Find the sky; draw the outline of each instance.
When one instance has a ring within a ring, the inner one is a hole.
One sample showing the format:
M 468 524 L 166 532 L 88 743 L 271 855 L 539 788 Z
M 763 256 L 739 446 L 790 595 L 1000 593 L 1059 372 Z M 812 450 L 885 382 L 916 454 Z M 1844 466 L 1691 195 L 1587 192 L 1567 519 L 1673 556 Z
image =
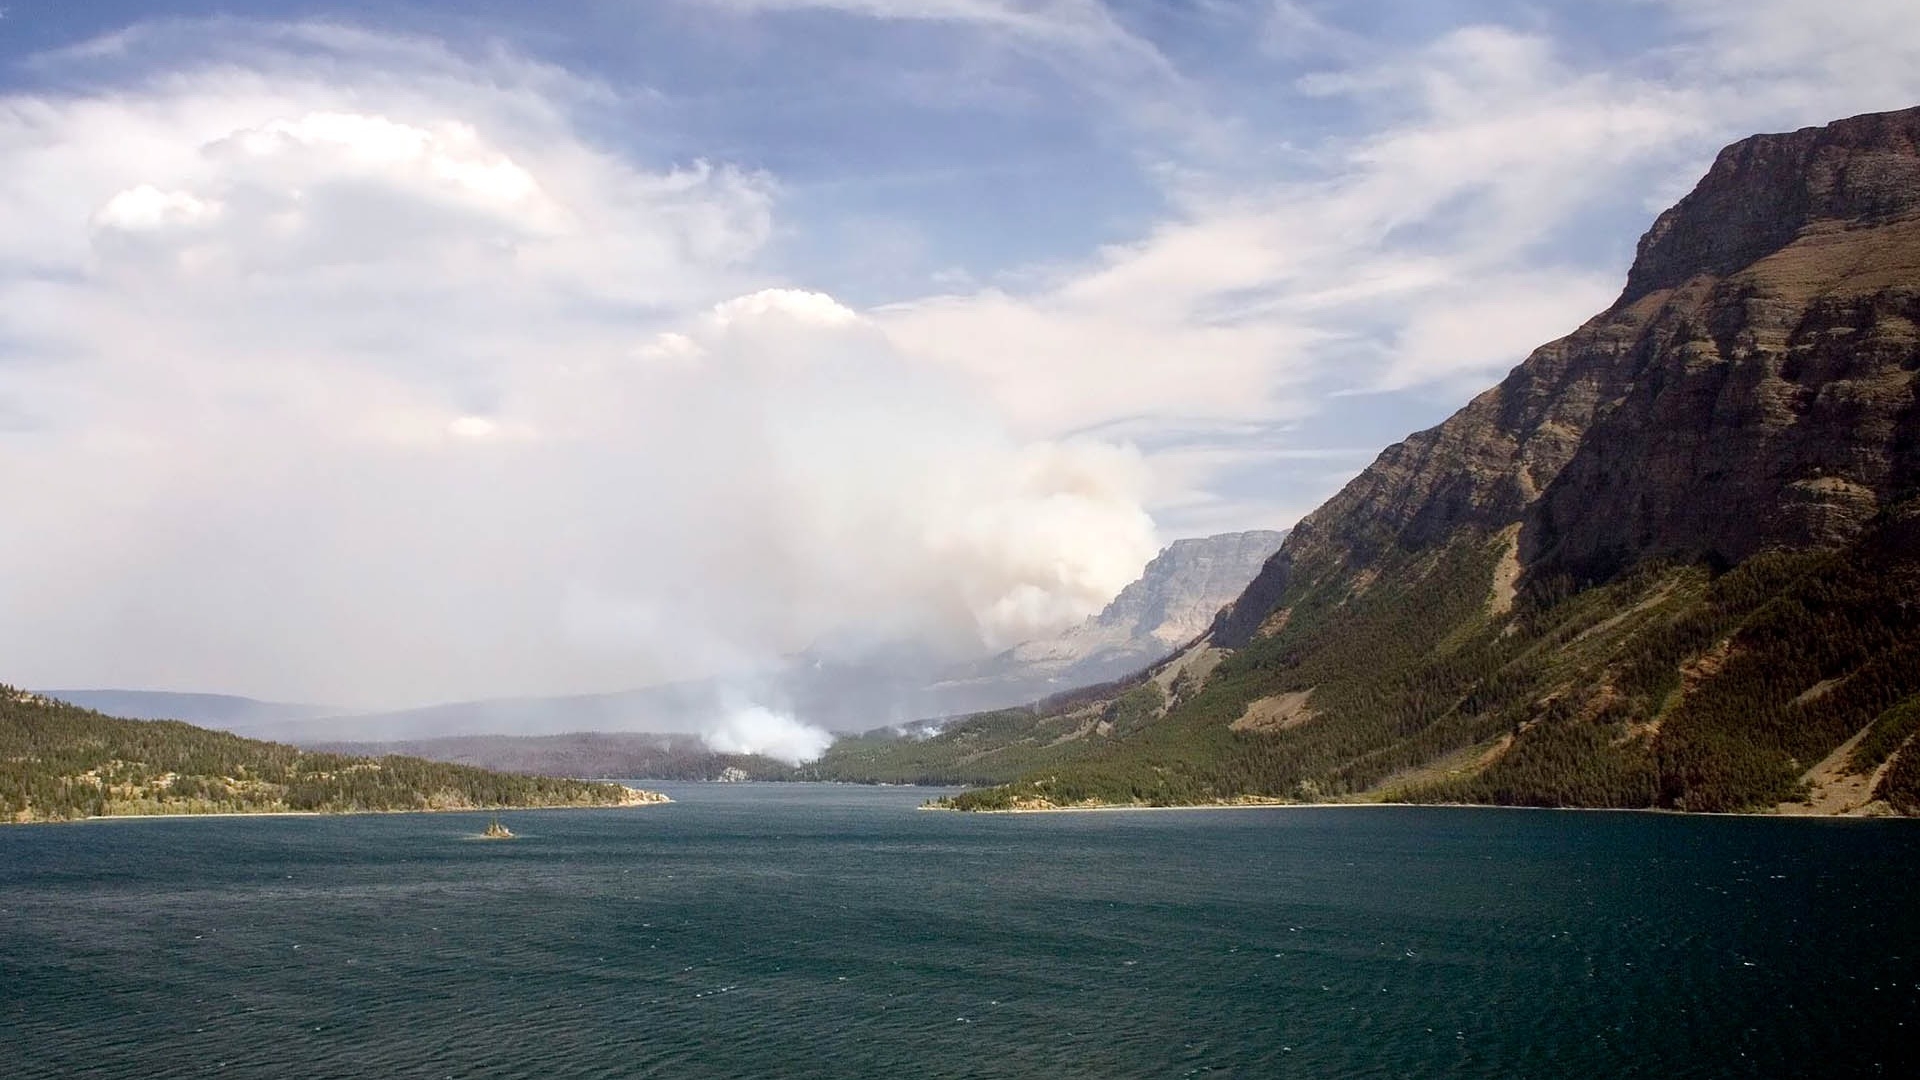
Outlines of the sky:
M 0 33 L 0 681 L 216 692 L 372 708 L 501 695 L 604 691 L 764 666 L 798 650 L 848 653 L 909 640 L 959 658 L 1057 631 L 1097 611 L 1167 540 L 1293 523 L 1406 433 L 1438 422 L 1520 360 L 1614 300 L 1640 234 L 1734 138 L 1920 103 L 1920 35 L 1911 0 L 1349 0 L 579 0 L 574 3 L 10 0 Z

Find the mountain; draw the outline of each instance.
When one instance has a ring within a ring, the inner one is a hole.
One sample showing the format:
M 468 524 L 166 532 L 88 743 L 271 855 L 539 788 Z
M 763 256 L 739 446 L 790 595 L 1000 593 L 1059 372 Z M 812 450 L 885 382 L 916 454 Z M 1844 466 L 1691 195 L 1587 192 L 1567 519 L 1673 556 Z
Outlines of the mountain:
M 117 717 L 150 720 L 177 720 L 247 734 L 263 734 L 278 725 L 314 718 L 340 715 L 344 711 L 335 707 L 262 701 L 232 695 L 108 689 L 61 689 L 41 691 L 44 696 Z
M 962 806 L 1356 798 L 1718 810 L 1920 811 L 1920 411 L 1920 108 L 1744 140 L 1724 150 L 1697 187 L 1646 232 L 1619 300 L 1567 337 L 1546 345 L 1444 423 L 1400 442 L 1304 521 L 1194 649 L 1094 701 L 1060 702 L 1011 727 L 1004 713 L 956 725 L 933 741 L 973 740 L 962 761 L 977 774 L 994 758 L 1041 759 L 1007 786 L 958 800 Z
M 1149 562 L 1138 579 L 1124 588 L 1100 613 L 1054 637 L 1023 643 L 992 657 L 945 673 L 929 690 L 936 703 L 920 711 L 929 716 L 1004 707 L 1118 678 L 1163 659 L 1205 632 L 1222 607 L 1240 593 L 1279 548 L 1287 533 L 1257 530 L 1175 541 Z
M 176 722 L 120 719 L 0 685 L 0 821 L 27 822 L 128 815 L 294 811 L 339 812 L 565 806 L 616 806 L 658 801 L 661 797 L 611 784 L 505 774 L 399 756 L 372 758 L 316 753 Z

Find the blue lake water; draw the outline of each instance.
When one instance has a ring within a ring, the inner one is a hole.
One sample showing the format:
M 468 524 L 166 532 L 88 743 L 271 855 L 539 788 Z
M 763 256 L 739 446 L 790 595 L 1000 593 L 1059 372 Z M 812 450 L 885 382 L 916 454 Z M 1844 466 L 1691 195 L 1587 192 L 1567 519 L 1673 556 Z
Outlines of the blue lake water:
M 927 790 L 797 785 L 657 785 L 680 801 L 662 808 L 507 813 L 518 841 L 475 842 L 484 814 L 133 821 L 0 828 L 0 1076 L 161 1078 L 204 1075 L 282 1077 L 1648 1077 L 1911 1076 L 1920 1060 L 1920 824 L 1480 810 L 1375 808 L 982 816 L 915 811 Z

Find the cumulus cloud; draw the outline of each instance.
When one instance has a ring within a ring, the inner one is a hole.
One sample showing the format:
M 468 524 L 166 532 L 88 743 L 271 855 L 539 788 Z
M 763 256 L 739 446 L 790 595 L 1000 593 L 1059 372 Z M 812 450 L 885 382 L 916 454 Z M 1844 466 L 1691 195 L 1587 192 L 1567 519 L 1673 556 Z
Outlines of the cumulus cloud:
M 782 559 L 779 577 L 740 599 L 739 633 L 772 648 L 841 623 L 927 641 L 954 651 L 997 648 L 1071 624 L 1096 610 L 1135 574 L 1154 549 L 1154 526 L 1141 507 L 1147 480 L 1138 454 L 1124 446 L 1085 440 L 1021 440 L 1009 433 L 988 402 L 962 382 L 905 361 L 871 323 L 822 294 L 779 288 L 735 298 L 639 349 L 642 364 L 622 380 L 626 392 L 649 394 L 660 414 L 649 437 L 660 455 L 694 463 L 730 460 L 762 486 L 740 499 L 713 499 L 705 487 L 652 483 L 655 499 L 684 499 L 683 513 L 700 516 L 703 529 L 680 554 L 696 561 L 715 544 L 746 543 L 741 559 Z M 643 405 L 602 384 L 619 413 L 601 420 L 623 427 Z
M 354 34 L 259 33 L 238 68 L 228 59 L 84 94 L 15 95 L 0 108 L 0 137 L 12 161 L 0 192 L 0 337 L 20 345 L 0 368 L 1 462 L 14 506 L 0 546 L 0 586 L 10 602 L 0 639 L 15 677 L 46 685 L 104 681 L 379 705 L 501 694 L 620 688 L 762 666 L 854 626 L 974 653 L 1084 618 L 1128 580 L 1155 548 L 1138 454 L 1123 446 L 1017 433 L 966 383 L 906 360 L 867 319 L 821 292 L 775 287 L 754 264 L 770 232 L 777 186 L 753 170 L 700 161 L 642 166 L 596 146 L 555 106 L 554 73 L 497 56 L 465 62 L 428 48 L 433 78 L 393 69 L 396 49 Z M 116 55 L 139 55 L 137 34 Z

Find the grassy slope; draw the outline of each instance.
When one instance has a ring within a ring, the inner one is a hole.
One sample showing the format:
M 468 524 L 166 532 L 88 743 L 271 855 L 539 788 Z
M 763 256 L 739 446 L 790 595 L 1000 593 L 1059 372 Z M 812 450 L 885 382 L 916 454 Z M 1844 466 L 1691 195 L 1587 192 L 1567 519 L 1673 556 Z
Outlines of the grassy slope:
M 341 812 L 511 807 L 620 805 L 632 796 L 618 785 L 503 774 L 404 757 L 360 758 L 310 752 L 174 722 L 121 720 L 0 686 L 0 821 L 56 820 L 129 814 L 300 811 Z

